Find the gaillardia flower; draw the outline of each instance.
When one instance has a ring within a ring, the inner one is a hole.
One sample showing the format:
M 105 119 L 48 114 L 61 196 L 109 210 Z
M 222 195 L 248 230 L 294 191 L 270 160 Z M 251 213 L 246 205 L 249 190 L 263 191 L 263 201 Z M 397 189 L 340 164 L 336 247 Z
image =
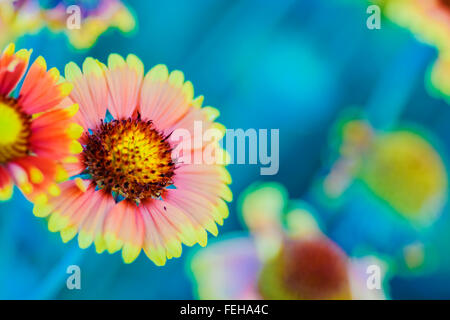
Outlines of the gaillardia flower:
M 70 42 L 74 47 L 82 49 L 90 47 L 94 44 L 99 36 L 110 28 L 117 28 L 124 33 L 132 31 L 135 27 L 135 19 L 129 9 L 119 0 L 53 0 L 49 1 L 37 0 L 28 0 L 31 1 L 37 1 L 40 5 L 43 19 L 51 30 L 55 32 L 64 32 L 68 37 Z
M 157 265 L 164 265 L 167 259 L 181 256 L 182 243 L 191 246 L 195 244 L 206 245 L 208 231 L 214 235 L 218 233 L 216 223 L 222 224 L 228 213 L 227 201 L 233 200 L 229 185 L 231 178 L 223 163 L 186 161 L 186 155 L 201 156 L 210 151 L 219 156 L 227 155 L 215 140 L 200 145 L 187 138 L 180 142 L 172 138 L 182 131 L 195 140 L 210 128 L 224 129 L 222 125 L 213 122 L 219 112 L 211 107 L 202 107 L 203 96 L 194 99 L 193 85 L 190 81 L 185 82 L 183 73 L 179 71 L 168 72 L 165 65 L 157 65 L 144 76 L 144 65 L 135 55 L 129 55 L 125 60 L 117 54 L 110 54 L 107 66 L 91 58 L 87 58 L 83 64 L 83 71 L 73 62 L 66 66 L 66 78 L 75 86 L 68 100 L 79 104 L 80 111 L 75 118 L 84 129 L 84 135 L 79 139 L 84 151 L 78 155 L 78 161 L 65 165 L 73 179 L 61 184 L 61 196 L 51 199 L 46 205 L 36 205 L 33 212 L 38 216 L 44 217 L 49 215 L 49 231 L 60 232 L 63 242 L 71 240 L 77 233 L 79 246 L 84 249 L 94 243 L 98 254 L 106 250 L 111 253 L 121 250 L 124 263 L 130 263 L 135 260 L 143 249 L 149 258 Z M 203 131 L 196 132 L 200 124 Z
M 370 256 L 358 258 L 349 257 L 339 246 L 322 233 L 310 207 L 304 203 L 287 201 L 287 192 L 282 186 L 275 183 L 253 185 L 245 191 L 241 203 L 242 214 L 250 233 L 230 237 L 201 249 L 193 255 L 190 265 L 197 295 L 201 299 L 263 299 L 306 300 L 321 299 L 325 300 L 346 299 L 382 299 L 386 298 L 383 288 L 384 282 L 383 277 L 388 266 L 379 259 Z M 367 287 L 367 268 L 371 265 L 379 266 L 380 273 L 380 285 L 375 291 Z M 257 212 L 261 212 L 263 222 L 257 224 Z
M 60 163 L 70 160 L 74 154 L 82 150 L 80 145 L 76 140 L 82 133 L 81 127 L 72 121 L 72 117 L 77 110 L 78 106 L 73 104 L 65 104 L 64 100 L 71 91 L 72 85 L 64 81 L 55 67 L 47 71 L 46 61 L 39 56 L 25 75 L 28 66 L 31 50 L 20 50 L 15 53 L 15 46 L 11 43 L 0 56 L 0 200 L 5 200 L 11 197 L 15 183 L 29 199 L 43 205 L 50 195 L 57 196 L 60 191 L 54 181 L 63 179 L 67 176 Z M 22 86 L 18 95 L 12 94 L 23 77 L 24 78 Z

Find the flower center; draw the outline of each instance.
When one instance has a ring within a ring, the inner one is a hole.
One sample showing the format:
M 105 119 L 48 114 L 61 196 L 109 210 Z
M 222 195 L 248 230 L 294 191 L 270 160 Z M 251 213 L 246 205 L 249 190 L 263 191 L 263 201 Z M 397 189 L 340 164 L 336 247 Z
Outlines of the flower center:
M 441 5 L 442 6 L 446 9 L 449 9 L 450 11 L 450 0 L 438 0 L 438 1 Z
M 166 138 L 154 128 L 151 121 L 144 122 L 138 117 L 125 120 L 114 120 L 110 122 L 101 124 L 97 129 L 87 136 L 87 143 L 84 148 L 83 155 L 84 164 L 88 173 L 99 188 L 112 193 L 116 198 L 121 197 L 134 201 L 139 204 L 142 200 L 149 198 L 157 198 L 161 196 L 165 188 L 173 184 L 172 178 L 174 174 L 175 165 L 171 157 L 172 149 Z
M 332 296 L 339 293 L 348 283 L 346 257 L 334 244 L 329 241 L 321 240 L 312 240 L 310 241 L 295 242 L 288 244 L 285 248 L 285 258 L 284 269 L 285 267 L 284 281 L 291 290 L 300 294 L 303 293 L 312 297 L 328 296 Z
M 29 153 L 29 138 L 31 134 L 30 123 L 31 125 L 31 117 L 23 112 L 20 108 L 15 99 L 0 97 L 0 163 L 6 163 L 14 159 L 22 157 Z
M 279 256 L 268 262 L 261 272 L 260 279 L 260 289 L 261 293 L 265 298 L 272 299 L 345 299 L 351 298 L 349 287 L 349 281 L 347 271 L 347 256 L 333 243 L 326 239 L 318 238 L 320 239 L 302 240 L 290 240 L 286 242 Z

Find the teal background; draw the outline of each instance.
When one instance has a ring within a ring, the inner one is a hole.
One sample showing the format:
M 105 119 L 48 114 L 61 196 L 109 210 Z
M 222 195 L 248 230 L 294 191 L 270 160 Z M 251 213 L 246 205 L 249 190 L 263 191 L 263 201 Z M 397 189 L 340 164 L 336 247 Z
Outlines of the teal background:
M 366 29 L 367 5 L 364 1 L 312 0 L 246 0 L 130 1 L 126 2 L 136 14 L 139 29 L 129 36 L 112 29 L 101 36 L 95 46 L 85 51 L 76 51 L 70 47 L 64 35 L 53 35 L 46 29 L 37 35 L 21 37 L 17 46 L 34 49 L 33 58 L 43 54 L 49 66 L 55 66 L 62 70 L 68 61 L 80 63 L 89 55 L 105 62 L 110 53 L 135 54 L 143 60 L 147 70 L 157 63 L 166 63 L 170 70 L 179 69 L 193 82 L 196 94 L 205 94 L 205 104 L 218 108 L 222 112 L 218 120 L 229 128 L 280 129 L 280 170 L 276 176 L 259 176 L 260 167 L 255 165 L 233 165 L 228 168 L 233 177 L 232 190 L 236 198 L 250 184 L 256 181 L 278 181 L 287 187 L 291 198 L 301 198 L 310 202 L 327 223 L 326 232 L 348 252 L 363 244 L 382 254 L 397 258 L 400 245 L 416 239 L 426 239 L 434 244 L 438 263 L 430 271 L 417 274 L 405 273 L 394 276 L 390 283 L 391 298 L 450 298 L 449 220 L 447 208 L 434 228 L 420 236 L 408 227 L 396 227 L 387 219 L 380 218 L 379 208 L 364 197 L 359 197 L 336 210 L 322 205 L 312 191 L 315 179 L 325 171 L 330 129 L 343 109 L 353 105 L 364 109 L 377 127 L 384 128 L 400 123 L 414 123 L 429 131 L 439 140 L 445 159 L 450 148 L 450 106 L 441 100 L 432 98 L 425 89 L 424 80 L 427 69 L 437 54 L 435 49 L 419 42 L 407 31 L 383 19 L 381 31 Z M 198 248 L 183 247 L 184 252 L 180 259 L 172 259 L 163 267 L 157 267 L 143 254 L 131 265 L 123 264 L 120 254 L 96 254 L 94 248 L 80 250 L 74 240 L 64 246 L 58 234 L 48 232 L 45 220 L 34 217 L 31 206 L 17 190 L 12 201 L 0 204 L 0 299 L 194 299 L 193 286 L 187 270 L 188 257 Z M 66 289 L 66 267 L 72 264 L 80 265 L 82 273 L 82 290 Z M 217 242 L 229 232 L 241 229 L 235 200 L 230 206 L 230 216 L 220 230 Z

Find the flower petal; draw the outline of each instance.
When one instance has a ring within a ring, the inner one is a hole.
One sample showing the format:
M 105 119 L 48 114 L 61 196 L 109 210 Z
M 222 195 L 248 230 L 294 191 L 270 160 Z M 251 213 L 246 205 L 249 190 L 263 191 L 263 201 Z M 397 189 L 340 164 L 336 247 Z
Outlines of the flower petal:
M 138 99 L 141 88 L 144 70 L 144 67 L 141 61 L 135 55 L 129 54 L 126 61 L 119 55 L 115 54 L 111 54 L 108 59 L 108 68 L 106 71 L 106 77 L 110 93 L 110 97 L 109 110 L 115 119 L 126 119 L 133 115 L 138 105 Z
M 44 112 L 58 106 L 63 99 L 68 96 L 72 89 L 72 85 L 69 83 L 61 80 L 59 72 L 55 67 L 47 72 L 47 66 L 44 58 L 40 55 L 35 61 L 30 68 L 26 76 L 20 92 L 18 102 L 25 112 L 29 114 Z

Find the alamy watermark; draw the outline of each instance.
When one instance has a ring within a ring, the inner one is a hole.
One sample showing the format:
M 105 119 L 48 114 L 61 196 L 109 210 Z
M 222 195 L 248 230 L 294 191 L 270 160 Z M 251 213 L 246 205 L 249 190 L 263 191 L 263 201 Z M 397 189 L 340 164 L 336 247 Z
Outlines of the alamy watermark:
M 81 27 L 81 8 L 76 5 L 72 5 L 68 7 L 67 6 L 66 13 L 68 16 L 66 23 L 66 25 L 69 30 L 73 30 L 80 29 Z
M 71 265 L 67 267 L 66 272 L 66 273 L 71 275 L 66 279 L 66 285 L 69 290 L 81 290 L 81 270 L 79 266 L 77 265 Z
M 377 5 L 371 5 L 367 8 L 366 13 L 370 15 L 367 19 L 366 21 L 366 25 L 369 30 L 372 30 L 377 29 L 377 30 L 381 29 L 381 10 L 379 6 Z
M 381 290 L 382 280 L 381 268 L 377 265 L 369 265 L 366 270 L 366 274 L 368 275 L 366 282 L 367 289 L 372 290 Z

